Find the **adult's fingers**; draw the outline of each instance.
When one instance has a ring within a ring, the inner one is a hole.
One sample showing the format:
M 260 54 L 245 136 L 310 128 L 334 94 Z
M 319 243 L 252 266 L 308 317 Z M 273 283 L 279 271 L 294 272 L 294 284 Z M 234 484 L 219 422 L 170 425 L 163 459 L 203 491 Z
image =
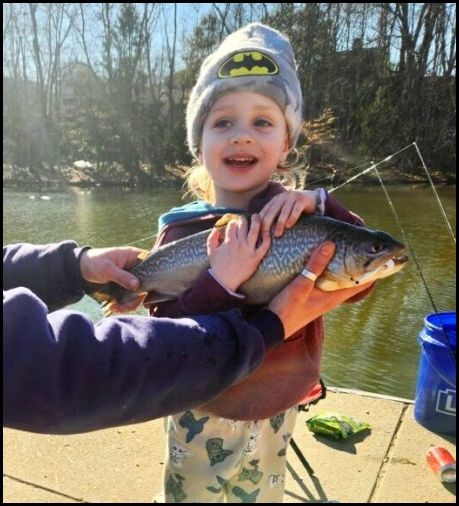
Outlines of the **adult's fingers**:
M 317 303 L 312 302 L 311 298 L 314 293 L 314 282 L 308 278 L 300 274 L 293 281 L 271 300 L 268 307 L 279 316 L 283 324 L 286 338 L 291 335 L 321 314 L 322 306 L 318 310 Z M 306 269 L 318 276 L 325 270 L 335 251 L 335 245 L 331 242 L 327 242 L 316 248 L 306 264 Z
M 127 253 L 125 264 L 120 267 L 128 268 L 132 267 L 138 263 L 143 259 L 147 257 L 151 250 L 142 249 L 134 247 L 126 247 Z
M 330 261 L 334 254 L 336 246 L 333 242 L 327 241 L 316 248 L 313 252 L 305 265 L 305 269 L 316 275 L 318 277 L 325 271 Z M 308 298 L 310 293 L 314 287 L 315 282 L 302 274 L 300 274 L 291 282 L 290 286 L 299 293 L 301 293 L 304 299 Z
M 318 277 L 325 271 L 327 267 L 335 252 L 336 247 L 334 243 L 330 241 L 328 241 L 318 246 L 315 250 L 314 250 L 306 264 L 305 268 L 309 271 L 313 273 Z M 303 278 L 308 279 L 303 276 Z
M 136 290 L 140 283 L 137 277 L 122 269 L 113 264 L 111 270 L 111 272 L 106 274 L 110 277 L 111 281 L 112 280 L 118 284 L 129 290 Z

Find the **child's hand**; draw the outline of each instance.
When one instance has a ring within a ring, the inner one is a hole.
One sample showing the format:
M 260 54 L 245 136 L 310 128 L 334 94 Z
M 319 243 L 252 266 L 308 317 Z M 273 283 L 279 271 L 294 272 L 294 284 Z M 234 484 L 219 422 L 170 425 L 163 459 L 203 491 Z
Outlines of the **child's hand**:
M 285 228 L 290 228 L 295 224 L 302 213 L 311 214 L 315 212 L 318 203 L 319 195 L 316 191 L 304 191 L 299 190 L 284 192 L 275 196 L 269 203 L 264 206 L 260 213 L 260 216 L 263 222 L 263 231 L 270 230 L 275 218 L 278 217 L 274 232 L 275 237 L 280 237 L 283 233 Z
M 220 229 L 214 229 L 208 237 L 207 246 L 208 255 L 213 275 L 224 287 L 235 292 L 239 286 L 250 278 L 269 249 L 270 243 L 269 229 L 262 233 L 261 242 L 257 248 L 257 242 L 261 227 L 261 220 L 258 214 L 252 215 L 250 230 L 248 230 L 248 224 L 246 219 L 243 215 L 237 220 L 230 221 L 226 227 L 225 236 Z

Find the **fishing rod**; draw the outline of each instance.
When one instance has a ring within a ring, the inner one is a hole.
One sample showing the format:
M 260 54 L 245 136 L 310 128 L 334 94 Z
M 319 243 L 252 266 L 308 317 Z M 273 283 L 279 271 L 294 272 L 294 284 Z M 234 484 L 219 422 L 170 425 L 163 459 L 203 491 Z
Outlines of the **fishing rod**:
M 419 274 L 426 290 L 435 313 L 438 316 L 439 313 L 436 306 L 432 295 L 428 286 L 425 278 L 419 263 L 413 249 L 403 228 L 400 221 L 392 201 L 390 197 L 379 173 L 375 167 L 375 172 L 378 178 L 382 188 L 388 201 L 397 223 L 401 231 L 408 248 L 412 256 Z M 451 342 L 447 331 L 445 330 L 440 318 L 437 318 L 441 328 L 441 331 L 447 342 L 447 347 L 450 354 L 454 362 L 456 362 L 456 354 L 453 346 Z
M 456 245 L 456 238 L 441 201 L 429 172 L 416 142 L 414 142 L 406 146 L 400 150 L 388 156 L 377 163 L 371 162 L 371 166 L 352 177 L 341 184 L 329 190 L 329 194 L 372 170 L 376 170 L 376 167 L 387 162 L 391 161 L 394 157 L 413 146 L 415 147 L 417 154 L 420 159 L 425 172 L 431 187 L 441 211 L 449 233 L 455 245 Z M 333 174 L 335 175 L 325 177 L 315 181 L 316 182 L 321 181 L 325 179 L 334 177 L 337 173 Z M 354 169 L 360 167 L 361 166 L 354 167 Z
M 414 142 L 401 150 L 387 157 L 383 160 L 377 163 L 371 162 L 371 166 L 358 174 L 352 177 L 343 183 L 329 190 L 329 194 L 361 176 L 362 175 L 374 170 L 378 178 L 386 198 L 393 213 L 397 224 L 403 236 L 405 242 L 415 263 L 417 269 L 436 315 L 440 314 L 439 313 L 418 260 L 402 225 L 394 205 L 378 171 L 377 166 L 388 161 L 394 156 L 414 145 L 419 155 L 420 153 L 416 143 Z M 427 174 L 442 212 L 448 228 L 455 244 L 456 242 L 452 229 L 432 180 L 423 160 L 421 156 L 424 168 Z M 446 339 L 448 351 L 450 352 L 452 358 L 456 363 L 456 354 L 451 342 L 449 336 L 442 323 L 440 318 L 438 318 L 442 333 Z
M 429 172 L 422 156 L 416 142 L 412 142 L 415 147 L 422 164 L 425 172 L 431 185 L 433 191 L 441 210 L 448 229 L 450 233 L 455 244 L 456 244 L 456 239 L 450 223 L 447 216 L 440 199 L 434 185 Z

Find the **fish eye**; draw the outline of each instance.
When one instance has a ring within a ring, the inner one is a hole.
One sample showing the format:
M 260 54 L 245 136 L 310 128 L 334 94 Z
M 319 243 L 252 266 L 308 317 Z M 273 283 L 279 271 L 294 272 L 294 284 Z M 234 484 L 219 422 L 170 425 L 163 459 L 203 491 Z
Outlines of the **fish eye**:
M 383 244 L 381 243 L 375 243 L 371 246 L 370 251 L 372 253 L 377 253 L 381 252 L 384 248 Z

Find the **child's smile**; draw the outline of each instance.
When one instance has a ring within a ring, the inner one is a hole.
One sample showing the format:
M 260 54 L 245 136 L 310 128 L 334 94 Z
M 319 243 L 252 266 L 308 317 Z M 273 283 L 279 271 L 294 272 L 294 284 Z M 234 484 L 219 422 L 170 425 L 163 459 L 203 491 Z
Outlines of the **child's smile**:
M 246 172 L 252 169 L 258 162 L 258 158 L 249 154 L 243 154 L 237 154 L 224 158 L 224 162 L 227 166 L 229 170 L 233 170 L 237 172 Z
M 234 92 L 218 98 L 204 122 L 200 160 L 207 170 L 214 184 L 217 205 L 228 205 L 244 208 L 250 198 L 265 188 L 279 164 L 284 161 L 288 153 L 287 126 L 283 113 L 277 104 L 270 97 L 254 92 Z

